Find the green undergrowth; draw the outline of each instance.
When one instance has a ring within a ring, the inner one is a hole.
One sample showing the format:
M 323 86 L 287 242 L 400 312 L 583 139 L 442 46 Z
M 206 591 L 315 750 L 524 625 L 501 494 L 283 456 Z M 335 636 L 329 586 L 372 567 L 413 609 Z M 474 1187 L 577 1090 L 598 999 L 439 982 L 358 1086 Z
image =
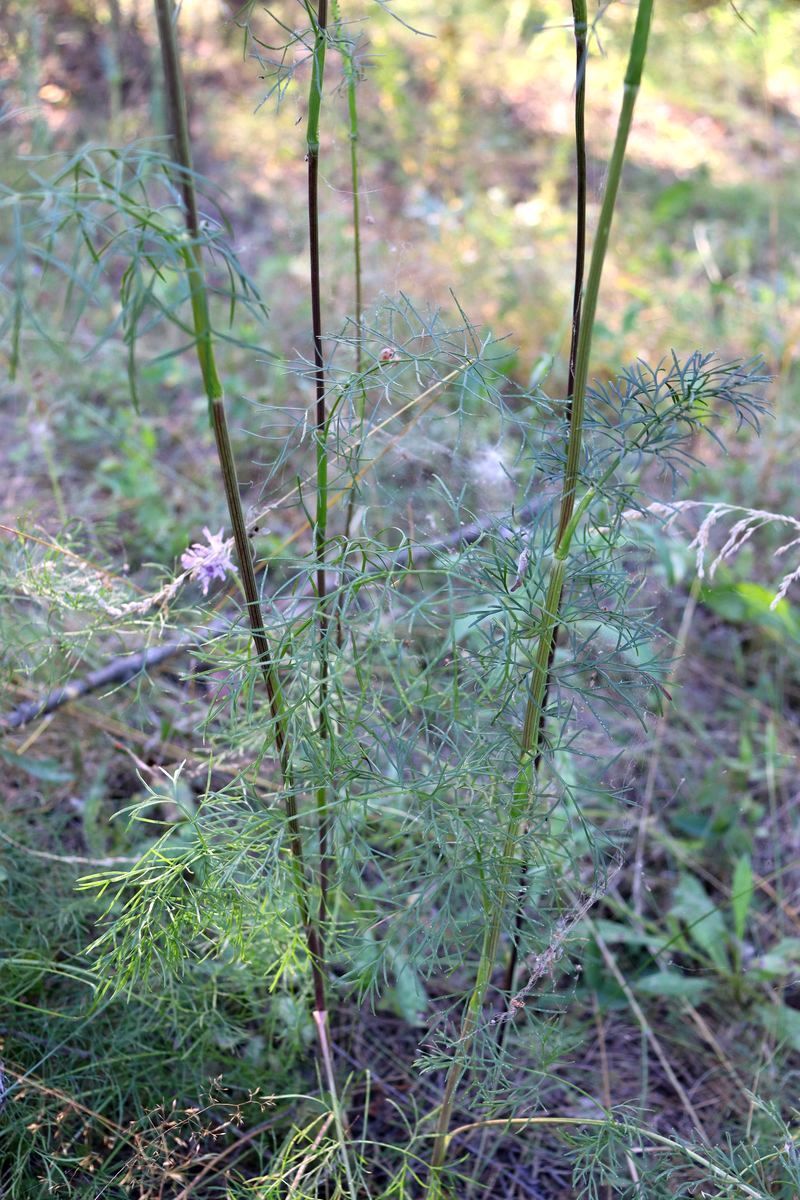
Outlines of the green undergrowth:
M 796 570 L 796 71 L 789 52 L 799 24 L 791 5 L 659 4 L 625 159 L 608 168 L 635 13 L 623 4 L 590 9 L 588 215 L 595 264 L 583 292 L 599 304 L 569 374 L 575 228 L 573 13 L 552 2 L 358 4 L 246 6 L 236 20 L 185 10 L 177 23 L 190 106 L 189 147 L 177 154 L 150 9 L 63 1 L 64 38 L 51 48 L 33 7 L 10 5 L 7 145 L 0 183 L 5 432 L 0 573 L 3 711 L 0 883 L 1 1191 L 12 1200 L 44 1196 L 165 1198 L 422 1197 L 796 1196 L 800 938 L 794 774 L 800 652 Z M 19 706 L 121 659 L 173 643 L 175 652 L 28 720 Z M 239 496 L 243 524 L 234 564 L 204 590 L 181 558 L 191 544 L 235 528 Z M 306 200 L 319 105 L 320 171 L 309 230 L 321 236 L 321 264 L 308 260 Z M 595 232 L 608 178 L 622 185 L 605 261 Z M 252 555 L 258 596 L 249 593 L 243 554 Z M 214 373 L 225 385 L 223 434 Z

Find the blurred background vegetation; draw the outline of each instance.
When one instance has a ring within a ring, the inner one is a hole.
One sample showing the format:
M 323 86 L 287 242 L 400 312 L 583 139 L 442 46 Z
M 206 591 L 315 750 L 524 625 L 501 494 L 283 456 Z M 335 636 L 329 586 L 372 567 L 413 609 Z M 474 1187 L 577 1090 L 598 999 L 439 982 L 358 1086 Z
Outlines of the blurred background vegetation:
M 225 702 L 225 656 L 187 689 L 180 667 L 62 710 L 4 738 L 0 1020 L 11 1132 L 0 1173 L 8 1197 L 129 1195 L 258 1196 L 258 1176 L 314 1110 L 301 1095 L 283 1123 L 263 1092 L 314 1090 L 302 1073 L 311 1032 L 302 1004 L 287 991 L 263 1014 L 263 962 L 245 968 L 218 955 L 86 1018 L 96 900 L 74 884 L 97 865 L 138 854 L 143 831 L 109 819 L 160 789 L 162 826 L 191 808 L 209 762 L 192 697 Z M 553 1084 L 593 1071 L 606 1104 L 633 1103 L 666 1131 L 694 1126 L 663 1062 L 692 1088 L 692 1107 L 713 1143 L 730 1136 L 775 1148 L 793 1111 L 800 1047 L 800 826 L 796 807 L 800 648 L 796 594 L 769 608 L 785 563 L 772 557 L 781 535 L 767 529 L 699 588 L 690 536 L 651 529 L 651 585 L 659 619 L 682 649 L 668 719 L 635 733 L 619 773 L 648 812 L 598 813 L 641 839 L 650 890 L 638 898 L 623 872 L 586 943 L 565 1039 L 552 1049 Z M 359 40 L 364 287 L 372 352 L 467 317 L 501 343 L 503 374 L 513 386 L 565 393 L 574 243 L 570 12 L 554 0 L 404 0 L 394 3 L 342 2 Z M 770 414 L 759 440 L 732 431 L 725 453 L 707 445 L 681 496 L 798 514 L 800 274 L 800 6 L 793 0 L 659 0 L 601 297 L 592 373 L 610 380 L 624 362 L 715 349 L 723 359 L 763 355 L 770 375 Z M 124 641 L 93 637 L 77 598 L 87 559 L 149 591 L 203 525 L 224 524 L 222 497 L 210 489 L 211 435 L 194 362 L 173 326 L 143 327 L 137 351 L 138 407 L 132 406 L 117 279 L 100 277 L 77 326 L 64 304 L 69 277 L 46 278 L 23 328 L 14 378 L 2 383 L 3 675 L 7 710 L 63 677 L 101 665 Z M 300 433 L 314 383 L 297 368 L 310 359 L 303 87 L 277 98 L 229 3 L 185 0 L 181 21 L 196 168 L 220 202 L 235 251 L 271 310 L 268 323 L 242 309 L 221 359 L 251 512 L 310 463 Z M 121 146 L 162 134 L 164 101 L 152 10 L 145 0 L 4 0 L 0 33 L 4 188 L 82 145 Z M 431 413 L 404 438 L 380 484 L 366 481 L 362 505 L 380 508 L 386 527 L 442 537 L 452 530 L 452 507 L 429 481 L 459 493 L 463 519 L 508 511 L 517 496 L 513 458 L 494 410 L 474 408 L 458 431 Z M 322 151 L 325 326 L 340 335 L 352 317 L 351 214 L 346 97 L 336 92 L 325 114 Z M 407 1092 L 423 984 L 400 966 L 381 1022 L 365 1013 L 352 1067 L 377 1063 L 372 1117 L 388 1129 Z M 590 223 L 598 211 L 631 28 L 631 5 L 615 1 L 599 8 L 589 68 Z M 42 547 L 74 563 L 76 597 L 68 619 L 21 607 L 28 553 Z M 525 1175 L 504 1175 L 492 1195 L 575 1195 L 561 1154 L 545 1137 Z M 270 512 L 258 544 L 265 556 L 297 531 L 297 509 Z M 7 290 L 17 270 L 43 270 L 16 258 L 13 205 L 0 213 Z M 791 1173 L 773 1159 L 757 1178 L 769 1196 L 796 1196 Z M 277 21 L 257 6 L 251 18 L 263 43 L 281 40 Z M 297 4 L 277 0 L 271 10 L 290 28 L 300 20 Z M 654 944 L 670 946 L 668 966 L 648 976 Z M 285 437 L 296 440 L 278 471 L 274 447 Z M 238 1123 L 261 1131 L 236 1148 Z M 0 352 L 11 365 L 12 320 Z M 590 1036 L 575 1065 L 578 1033 Z
M 550 395 L 563 392 L 573 249 L 571 95 L 564 64 L 571 52 L 571 26 L 559 4 L 453 2 L 432 12 L 410 0 L 397 15 L 426 37 L 405 30 L 383 5 L 353 5 L 351 33 L 361 37 L 360 145 L 363 186 L 365 302 L 373 306 L 386 294 L 455 312 L 451 290 L 473 323 L 507 339 L 518 381 L 546 380 Z M 772 469 L 776 444 L 790 450 L 794 350 L 797 337 L 798 89 L 793 50 L 798 12 L 795 4 L 752 4 L 741 17 L 726 3 L 665 3 L 658 9 L 647 79 L 637 112 L 595 345 L 595 374 L 611 375 L 621 362 L 712 346 L 723 356 L 764 353 L 774 374 L 774 418 L 766 438 L 748 454 L 748 471 L 759 475 L 745 500 L 780 478 Z M 282 363 L 309 352 L 302 89 L 290 89 L 276 113 L 263 65 L 243 53 L 244 37 L 225 4 L 187 4 L 183 16 L 197 170 L 221 191 L 236 251 L 271 309 L 270 322 L 257 336 L 282 362 L 234 353 L 226 363 L 229 394 L 254 402 L 297 403 Z M 147 4 L 13 4 L 4 8 L 6 140 L 23 155 L 148 139 L 162 126 L 162 97 L 152 18 Z M 178 482 L 173 473 L 188 402 L 164 402 L 196 386 L 190 358 L 151 362 L 142 376 L 142 422 L 112 402 L 128 390 L 113 340 L 81 371 L 86 346 L 24 356 L 26 399 L 43 411 L 68 493 L 72 463 L 80 474 L 80 446 L 109 447 L 87 485 L 125 498 L 131 524 L 159 530 L 160 468 L 170 473 L 170 486 L 192 490 L 193 465 L 182 461 Z M 349 144 L 343 94 L 329 111 L 324 146 L 324 233 L 328 288 L 326 321 L 332 333 L 351 315 Z M 616 113 L 631 14 L 624 3 L 601 9 L 589 91 L 590 210 L 597 212 Z M 150 554 L 184 545 L 191 522 L 170 537 L 164 513 L 164 542 L 138 548 Z M 265 41 L 275 40 L 278 27 L 259 9 L 254 25 Z M 108 402 L 79 413 L 72 404 L 97 392 Z M 291 27 L 295 6 L 286 3 L 274 12 Z M 780 510 L 790 496 L 778 489 L 773 500 Z M 108 312 L 120 301 L 109 291 Z

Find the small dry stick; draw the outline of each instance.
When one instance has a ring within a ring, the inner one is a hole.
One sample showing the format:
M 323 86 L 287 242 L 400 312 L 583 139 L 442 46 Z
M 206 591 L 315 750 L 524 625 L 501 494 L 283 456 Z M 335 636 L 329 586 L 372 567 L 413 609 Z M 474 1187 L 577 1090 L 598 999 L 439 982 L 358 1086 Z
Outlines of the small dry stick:
M 309 1151 L 305 1156 L 299 1165 L 290 1185 L 287 1195 L 287 1200 L 294 1196 L 305 1172 L 310 1164 L 313 1160 L 315 1151 L 317 1150 L 335 1117 L 332 1111 L 325 1118 L 315 1138 Z
M 125 684 L 177 654 L 197 648 L 209 638 L 229 628 L 228 622 L 221 618 L 212 624 L 156 647 L 143 648 L 131 654 L 115 658 L 105 665 L 38 698 L 26 701 L 0 719 L 0 730 L 20 729 L 35 720 L 108 685 Z M 398 567 L 414 566 L 427 561 L 438 554 L 476 543 L 487 533 L 499 525 L 501 535 L 507 527 L 495 518 L 473 522 L 450 533 L 444 537 L 419 546 L 405 546 L 394 552 L 391 559 L 392 565 Z M 518 523 L 528 522 L 546 503 L 540 496 L 521 506 L 515 515 Z
M 685 1110 L 694 1128 L 704 1145 L 710 1146 L 709 1138 L 686 1091 L 674 1071 L 646 1016 L 618 965 L 616 959 L 591 918 L 585 917 L 605 962 L 624 994 L 629 1006 L 663 1069 L 668 1080 Z
M 681 1154 L 709 1172 L 710 1176 L 723 1182 L 751 1200 L 769 1200 L 767 1194 L 753 1188 L 691 1147 L 675 1139 L 657 1133 L 645 1127 L 628 1126 L 631 1132 L 657 1145 Z M 555 1127 L 601 1127 L 614 1123 L 608 1118 L 596 1118 L 549 1116 L 534 1116 L 522 1118 L 493 1118 L 476 1121 L 459 1126 L 450 1133 L 449 1140 L 477 1129 L 501 1126 L 508 1130 L 536 1126 Z
M 197 1176 L 178 1193 L 174 1200 L 188 1200 L 188 1197 L 194 1193 L 199 1184 L 210 1175 L 214 1174 L 221 1163 L 226 1159 L 239 1154 L 258 1136 L 276 1124 L 278 1117 L 273 1117 L 257 1125 L 243 1134 L 236 1141 L 229 1144 L 203 1167 Z
M 203 636 L 202 631 L 195 635 L 169 641 L 159 646 L 149 647 L 136 653 L 115 658 L 104 666 L 64 685 L 54 689 L 37 699 L 26 701 L 0 719 L 0 729 L 8 730 L 19 729 L 38 718 L 54 712 L 61 706 L 107 686 L 127 683 L 171 657 L 197 645 Z
M 117 856 L 98 858 L 74 855 L 59 855 L 25 846 L 0 830 L 0 839 L 20 852 L 28 856 L 67 865 L 89 865 L 97 867 L 105 867 L 122 864 L 129 865 L 138 862 L 136 858 Z

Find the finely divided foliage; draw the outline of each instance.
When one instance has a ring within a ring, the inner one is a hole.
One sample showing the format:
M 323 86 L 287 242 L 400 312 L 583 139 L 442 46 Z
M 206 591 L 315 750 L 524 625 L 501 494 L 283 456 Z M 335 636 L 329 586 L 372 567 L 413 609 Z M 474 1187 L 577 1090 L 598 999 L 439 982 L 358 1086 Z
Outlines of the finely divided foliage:
M 20 367 L 25 336 L 69 339 L 94 307 L 100 283 L 115 282 L 119 308 L 104 322 L 94 312 L 95 347 L 116 339 L 126 348 L 132 397 L 154 329 L 170 328 L 173 338 L 159 356 L 183 356 L 202 379 L 217 456 L 206 477 L 225 499 L 227 526 L 188 546 L 160 589 L 141 597 L 127 581 L 32 540 L 15 548 L 17 592 L 37 608 L 38 629 L 57 625 L 66 602 L 77 639 L 96 645 L 101 635 L 196 638 L 208 752 L 199 763 L 200 786 L 188 788 L 183 767 L 149 774 L 122 817 L 137 833 L 138 853 L 125 861 L 91 861 L 80 883 L 83 899 L 103 902 L 87 969 L 74 969 L 93 1006 L 84 1020 L 109 1023 L 126 1002 L 141 1014 L 140 1054 L 167 1012 L 210 1029 L 231 1061 L 260 1053 L 225 1027 L 238 1009 L 256 1029 L 278 1079 L 281 1052 L 306 1082 L 276 1099 L 269 1076 L 236 1097 L 215 1092 L 197 1109 L 124 1123 L 107 1117 L 108 1160 L 86 1149 L 87 1174 L 105 1179 L 99 1194 L 157 1196 L 153 1163 L 159 1154 L 174 1163 L 173 1196 L 457 1197 L 481 1194 L 493 1140 L 557 1135 L 579 1195 L 677 1195 L 699 1179 L 719 1195 L 767 1196 L 770 1163 L 749 1163 L 744 1150 L 669 1137 L 624 1109 L 608 1111 L 591 1080 L 573 1084 L 569 1111 L 549 1111 L 552 1078 L 571 1041 L 558 1019 L 569 992 L 551 985 L 575 955 L 628 848 L 624 834 L 595 820 L 593 797 L 614 792 L 621 729 L 663 710 L 671 654 L 651 612 L 642 557 L 632 544 L 632 521 L 655 516 L 668 525 L 688 508 L 662 499 L 697 457 L 700 438 L 758 424 L 765 381 L 759 362 L 726 362 L 705 351 L 628 365 L 607 382 L 592 379 L 591 354 L 605 259 L 650 32 L 653 0 L 638 0 L 619 121 L 585 282 L 586 178 L 584 118 L 591 40 L 586 5 L 574 2 L 577 254 L 567 395 L 513 383 L 507 347 L 474 327 L 455 302 L 455 324 L 402 296 L 363 307 L 358 92 L 365 85 L 359 31 L 348 24 L 347 3 L 302 3 L 298 30 L 278 11 L 270 44 L 247 5 L 237 16 L 268 80 L 268 99 L 282 100 L 294 84 L 306 86 L 311 322 L 296 373 L 300 394 L 314 397 L 296 422 L 267 402 L 263 415 L 271 452 L 258 514 L 244 511 L 238 469 L 252 449 L 229 429 L 221 346 L 260 352 L 253 334 L 267 307 L 234 251 L 224 217 L 203 215 L 205 181 L 194 171 L 182 76 L 179 14 L 171 0 L 155 0 L 170 147 L 89 148 L 63 163 L 29 162 L 25 183 L 2 189 L 14 232 L 2 279 L 12 373 Z M 347 100 L 354 245 L 351 313 L 328 313 L 321 180 L 335 67 Z M 358 1008 L 391 1010 L 403 1029 L 395 1052 L 416 1070 L 413 1096 L 372 1080 L 347 1048 Z M 404 522 L 396 491 L 405 446 L 441 432 L 454 469 L 428 481 L 430 528 Z M 475 414 L 492 413 L 502 477 L 519 499 L 502 517 L 488 518 L 469 465 L 476 457 Z M 223 1176 L 232 1124 L 274 1140 L 259 1177 Z M 62 321 L 48 326 L 35 301 L 41 271 L 60 277 L 65 293 Z M 773 514 L 747 513 L 718 556 L 726 560 Z M 219 1163 L 188 1184 L 193 1148 L 219 1138 Z M 273 512 L 290 509 L 294 531 L 259 551 Z M 735 509 L 716 504 L 705 519 L 696 543 L 705 552 L 713 524 Z M 12 1168 L 9 1195 L 27 1194 Z M 137 1111 L 153 1101 L 143 1081 Z M 215 610 L 201 619 L 200 590 Z

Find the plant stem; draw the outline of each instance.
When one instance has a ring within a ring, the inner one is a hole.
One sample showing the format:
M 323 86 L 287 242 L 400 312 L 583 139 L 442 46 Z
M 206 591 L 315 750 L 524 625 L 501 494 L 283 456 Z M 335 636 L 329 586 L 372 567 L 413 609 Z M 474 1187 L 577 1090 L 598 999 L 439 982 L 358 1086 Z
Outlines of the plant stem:
M 308 206 L 312 323 L 316 409 L 315 426 L 316 469 L 316 509 L 314 529 L 314 548 L 316 564 L 319 663 L 318 734 L 328 754 L 331 733 L 328 709 L 329 677 L 328 635 L 330 618 L 327 611 L 326 548 L 328 501 L 328 475 L 326 387 L 321 308 L 321 280 L 319 234 L 319 128 L 327 37 L 327 0 L 319 0 L 316 13 L 307 5 L 315 33 L 309 96 L 307 132 Z M 324 924 L 327 914 L 329 885 L 332 866 L 330 852 L 330 818 L 327 807 L 327 781 L 316 788 L 318 816 L 320 908 L 320 924 Z
M 355 59 L 354 44 L 347 39 L 342 31 L 339 0 L 332 0 L 332 9 L 336 24 L 336 41 L 341 55 L 347 88 L 352 203 L 354 294 L 356 334 L 355 341 L 355 368 L 357 395 L 357 419 L 359 441 L 355 449 L 354 463 L 357 469 L 361 454 L 366 394 L 362 378 L 363 356 L 363 339 L 362 316 L 363 304 L 362 279 L 359 153 L 359 126 L 357 100 L 358 71 Z M 344 523 L 345 539 L 349 539 L 355 510 L 356 490 L 355 484 L 349 491 Z M 342 606 L 344 601 L 343 590 L 336 608 L 336 642 L 340 651 L 343 644 Z
M 313 1015 L 321 1048 L 325 1075 L 331 1097 L 331 1105 L 350 1196 L 352 1200 L 356 1200 L 357 1192 L 348 1154 L 346 1149 L 347 1139 L 346 1122 L 338 1096 L 329 1031 L 328 1012 L 316 1010 Z
M 571 398 L 574 392 L 577 351 L 581 319 L 581 310 L 585 265 L 586 239 L 587 167 L 585 127 L 586 72 L 588 63 L 587 46 L 587 0 L 572 0 L 573 22 L 576 57 L 576 67 L 574 111 L 577 191 L 576 200 L 576 250 L 571 335 L 567 392 L 568 400 L 567 417 L 571 416 Z
M 319 669 L 318 734 L 329 763 L 328 776 L 332 773 L 331 758 L 333 733 L 328 706 L 329 696 L 329 636 L 331 617 L 327 609 L 326 550 L 328 500 L 328 420 L 326 408 L 326 378 L 322 331 L 319 214 L 319 130 L 327 42 L 328 0 L 318 0 L 316 15 L 307 0 L 306 6 L 315 34 L 308 108 L 307 139 L 309 246 L 316 413 L 315 426 L 316 458 L 316 508 L 314 530 L 314 550 L 316 562 Z M 318 822 L 319 869 L 318 874 L 320 894 L 318 928 L 320 950 L 324 953 L 324 934 L 328 913 L 328 895 L 333 864 L 331 853 L 331 822 L 328 806 L 328 777 L 316 787 Z M 339 1147 L 350 1195 L 355 1200 L 356 1190 L 348 1153 L 345 1124 L 338 1096 L 330 1042 L 328 1016 L 323 996 L 314 1015 L 338 1135 Z
M 282 693 L 266 631 L 240 495 L 236 468 L 224 405 L 224 392 L 217 370 L 203 261 L 186 105 L 172 0 L 154 0 L 165 81 L 168 125 L 173 145 L 174 159 L 180 170 L 179 182 L 184 205 L 184 216 L 188 239 L 182 254 L 189 284 L 197 356 L 203 380 L 237 554 L 254 649 L 265 684 L 284 787 L 284 802 L 289 828 L 293 878 L 298 907 L 310 957 L 316 1007 L 325 1010 L 325 991 L 321 941 L 311 916 L 301 834 L 294 792 L 286 713 Z
M 503 861 L 472 991 L 464 1013 L 459 1040 L 462 1044 L 471 1037 L 490 982 L 506 905 L 506 896 L 521 825 L 533 815 L 537 797 L 536 761 L 541 755 L 545 700 L 550 680 L 555 633 L 558 628 L 566 565 L 573 536 L 597 488 L 591 486 L 576 508 L 575 501 L 580 465 L 589 359 L 600 285 L 635 102 L 641 79 L 653 8 L 653 0 L 640 0 L 624 84 L 623 98 L 593 250 L 578 334 L 566 460 L 562 483 L 560 512 L 523 726 L 518 773 L 511 798 Z M 428 1189 L 430 1199 L 441 1195 L 441 1172 L 447 1152 L 448 1132 L 457 1086 L 464 1069 L 463 1054 L 451 1060 L 437 1124 Z
M 352 204 L 354 291 L 356 335 L 355 344 L 355 373 L 360 376 L 362 369 L 362 310 L 363 306 L 362 281 L 360 198 L 360 181 L 358 147 L 359 143 L 359 125 L 357 101 L 357 90 L 359 75 L 354 52 L 354 43 L 349 41 L 342 32 L 339 0 L 332 0 L 333 12 L 336 20 L 337 44 L 341 54 L 347 89 Z M 361 418 L 363 421 L 363 401 Z
M 574 392 L 577 351 L 581 321 L 581 309 L 585 267 L 586 231 L 587 168 L 585 129 L 585 110 L 587 59 L 587 0 L 572 0 L 573 24 L 576 54 L 575 99 L 574 104 L 576 193 L 576 243 L 571 333 L 568 370 L 566 416 L 568 428 L 571 423 L 572 397 Z M 527 889 L 528 865 L 524 860 L 520 867 L 514 935 L 505 976 L 504 991 L 511 994 L 518 962 Z M 549 684 L 558 636 L 557 626 L 553 634 L 547 670 L 547 680 L 542 704 L 543 710 L 548 710 Z M 534 774 L 538 776 L 542 760 L 542 750 L 540 746 L 533 765 Z M 506 1033 L 506 1022 L 498 1025 L 498 1042 L 501 1046 Z
M 109 122 L 112 138 L 116 135 L 122 110 L 123 93 L 122 88 L 122 19 L 119 0 L 108 0 L 108 6 L 110 30 L 106 46 L 108 58 L 106 76 L 109 92 Z
M 571 517 L 578 477 L 582 442 L 580 434 L 583 424 L 590 353 L 601 279 L 634 109 L 639 90 L 646 52 L 654 0 L 640 0 L 623 89 L 623 98 L 593 250 L 583 302 L 576 356 L 572 411 L 570 415 L 570 435 L 564 475 L 563 503 L 556 541 L 558 546 Z
M 349 112 L 352 207 L 354 234 L 353 238 L 354 260 L 354 291 L 356 330 L 355 357 L 356 373 L 360 376 L 362 368 L 362 312 L 363 308 L 361 246 L 358 145 L 359 138 L 356 88 L 357 84 L 357 74 L 352 60 L 347 60 L 349 64 L 348 77 L 348 108 Z
M 684 1155 L 693 1162 L 708 1170 L 710 1174 L 753 1200 L 768 1200 L 765 1193 L 752 1188 L 735 1175 L 716 1164 L 706 1155 L 698 1152 L 692 1147 L 677 1140 L 657 1133 L 644 1126 L 627 1124 L 623 1128 L 658 1145 Z M 601 1128 L 605 1126 L 619 1124 L 610 1117 L 602 1118 L 590 1118 L 566 1116 L 544 1115 L 521 1118 L 491 1118 L 468 1123 L 455 1128 L 449 1136 L 450 1140 L 477 1129 L 495 1127 L 524 1129 L 531 1126 L 568 1127 L 580 1126 Z

